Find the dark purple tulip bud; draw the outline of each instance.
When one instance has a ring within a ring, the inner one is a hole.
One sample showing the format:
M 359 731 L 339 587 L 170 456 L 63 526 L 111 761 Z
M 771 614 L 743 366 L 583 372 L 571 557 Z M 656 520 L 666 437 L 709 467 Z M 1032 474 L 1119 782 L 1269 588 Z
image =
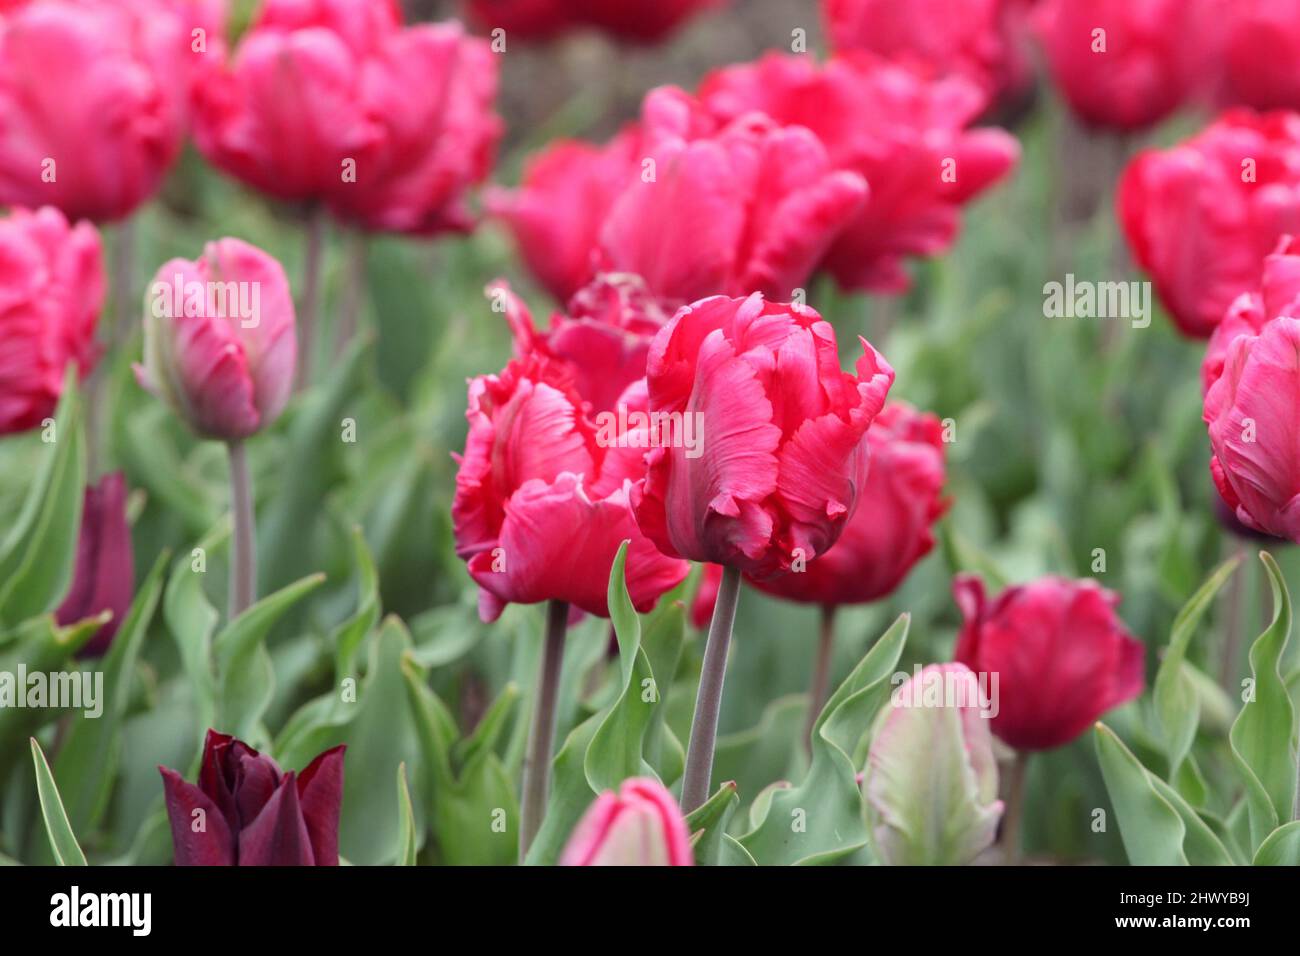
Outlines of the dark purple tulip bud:
M 179 866 L 338 866 L 338 834 L 343 788 L 344 744 L 320 753 L 301 773 L 283 772 L 273 760 L 233 737 L 208 730 L 198 784 L 191 784 L 171 769 L 160 767 L 174 843 L 174 863 Z
M 102 477 L 99 482 L 86 488 L 74 573 L 70 590 L 54 616 L 59 625 L 67 625 L 109 610 L 113 615 L 84 646 L 79 656 L 86 657 L 102 656 L 106 652 L 129 610 L 134 594 L 133 554 L 126 514 L 127 489 L 123 473 L 115 472 Z

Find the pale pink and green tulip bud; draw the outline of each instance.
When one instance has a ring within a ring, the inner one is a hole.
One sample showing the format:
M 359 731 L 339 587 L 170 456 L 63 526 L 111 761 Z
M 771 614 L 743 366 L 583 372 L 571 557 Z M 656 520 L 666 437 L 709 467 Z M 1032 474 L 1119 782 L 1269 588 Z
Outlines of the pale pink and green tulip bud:
M 896 689 L 879 721 L 869 752 L 863 785 L 873 840 L 883 862 L 892 865 L 962 865 L 970 862 L 993 843 L 1004 806 L 997 798 L 998 778 L 987 714 L 991 709 L 973 672 L 960 663 L 927 666 Z
M 567 866 L 693 866 L 693 858 L 687 826 L 675 799 L 658 781 L 650 778 L 632 778 L 624 782 L 619 792 L 607 791 L 600 795 L 579 822 L 561 856 L 560 864 Z
M 263 430 L 280 415 L 291 393 L 297 355 L 294 306 L 286 274 L 277 259 L 241 240 L 226 237 L 207 244 L 202 256 L 194 261 L 174 259 L 161 266 L 146 294 L 144 321 L 144 364 L 134 367 L 139 384 L 168 404 L 199 436 L 235 442 Z

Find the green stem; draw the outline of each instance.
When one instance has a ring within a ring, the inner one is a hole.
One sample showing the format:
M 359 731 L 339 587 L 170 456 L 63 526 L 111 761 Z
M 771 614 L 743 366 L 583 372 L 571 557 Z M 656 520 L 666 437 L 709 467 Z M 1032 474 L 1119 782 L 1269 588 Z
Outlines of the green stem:
M 233 534 L 230 551 L 231 557 L 231 570 L 229 588 L 228 618 L 233 621 L 254 602 L 256 587 L 256 560 L 254 514 L 250 474 L 245 447 L 242 441 L 235 440 L 228 443 L 230 465 L 231 501 L 233 516 Z
M 315 344 L 318 319 L 323 254 L 325 242 L 326 216 L 323 206 L 310 210 L 305 228 L 306 245 L 300 303 L 297 318 L 298 356 L 296 389 L 301 391 L 311 380 L 315 354 Z
M 707 640 L 686 760 L 681 801 L 682 812 L 688 814 L 703 804 L 708 797 L 725 672 L 737 605 L 741 578 L 739 569 L 728 566 L 723 569 Z
M 835 607 L 828 605 L 821 608 L 820 623 L 820 630 L 809 693 L 809 709 L 805 725 L 804 744 L 811 755 L 812 737 L 813 729 L 826 699 L 829 680 L 830 667 L 833 656 Z
M 1008 781 L 1006 807 L 1002 823 L 1001 846 L 1004 865 L 1020 865 L 1022 852 L 1022 822 L 1024 799 L 1024 792 L 1028 753 L 1017 750 L 1008 773 Z
M 548 605 L 546 629 L 535 697 L 528 751 L 523 770 L 519 861 L 523 862 L 544 818 L 549 790 L 552 755 L 555 732 L 557 702 L 569 608 L 566 602 L 551 600 Z

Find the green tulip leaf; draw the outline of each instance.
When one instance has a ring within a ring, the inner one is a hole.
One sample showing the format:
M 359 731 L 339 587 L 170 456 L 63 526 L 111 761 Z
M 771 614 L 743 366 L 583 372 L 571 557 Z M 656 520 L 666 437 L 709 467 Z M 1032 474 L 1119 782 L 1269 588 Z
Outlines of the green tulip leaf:
M 1280 669 L 1292 622 L 1291 602 L 1282 573 L 1270 553 L 1259 552 L 1268 575 L 1273 598 L 1274 616 L 1271 624 L 1254 642 L 1249 655 L 1253 683 L 1252 691 L 1232 726 L 1229 737 L 1234 762 L 1245 787 L 1251 847 L 1257 850 L 1269 834 L 1291 815 L 1296 785 L 1296 755 L 1292 744 L 1295 724 L 1295 713 Z
M 868 844 L 862 796 L 856 780 L 857 769 L 851 757 L 859 739 L 867 733 L 889 693 L 891 676 L 897 666 L 909 631 L 910 617 L 904 614 L 883 634 L 826 703 L 812 730 L 812 762 L 802 782 L 792 787 L 773 790 L 768 811 L 756 827 L 738 841 L 760 865 L 800 865 L 833 863 Z
M 32 738 L 30 742 L 41 811 L 49 841 L 58 865 L 88 865 L 85 856 L 75 836 L 63 806 L 57 786 L 43 752 L 36 739 Z
M 1189 752 L 1197 731 L 1200 715 L 1200 696 L 1193 678 L 1187 671 L 1186 656 L 1190 641 L 1202 617 L 1218 592 L 1240 563 L 1238 558 L 1232 558 L 1218 567 L 1179 611 L 1173 625 L 1169 644 L 1155 680 L 1154 695 L 1156 713 L 1164 735 L 1166 756 L 1169 764 L 1169 780 L 1174 780 L 1183 761 Z
M 417 834 L 414 818 L 414 811 L 407 783 L 406 766 L 404 762 L 398 765 L 397 778 L 398 809 L 399 825 L 397 843 L 397 857 L 396 864 L 400 866 L 415 866 L 418 851 Z

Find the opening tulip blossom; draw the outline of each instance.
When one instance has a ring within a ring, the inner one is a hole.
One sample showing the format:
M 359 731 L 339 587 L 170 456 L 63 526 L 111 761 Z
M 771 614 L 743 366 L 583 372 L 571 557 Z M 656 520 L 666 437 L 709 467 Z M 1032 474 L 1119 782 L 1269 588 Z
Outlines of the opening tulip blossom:
M 866 433 L 883 406 L 895 373 L 866 341 L 854 375 L 841 371 L 833 328 L 809 307 L 768 302 L 758 293 L 747 298 L 709 297 L 681 310 L 653 340 L 646 369 L 649 411 L 700 417 L 704 453 L 692 459 L 682 447 L 654 447 L 646 454 L 647 476 L 633 488 L 632 502 L 640 529 L 666 554 L 724 566 L 705 655 L 683 786 L 682 808 L 688 813 L 703 803 L 708 791 L 725 666 L 742 571 L 760 578 L 788 571 L 798 561 L 810 562 L 831 548 L 849 520 L 867 476 L 870 451 Z
M 600 272 L 637 273 L 650 293 L 670 310 L 712 294 L 743 295 L 756 291 L 784 300 L 802 288 L 841 231 L 859 212 L 868 195 L 868 184 L 858 172 L 834 168 L 818 136 L 803 126 L 787 126 L 757 111 L 722 122 L 687 92 L 666 86 L 646 95 L 639 124 L 602 149 L 570 143 L 560 144 L 533 160 L 518 191 L 493 195 L 491 207 L 511 228 L 527 263 L 563 299 Z
M 72 226 L 56 208 L 44 208 L 34 212 L 16 208 L 0 221 L 0 380 L 0 435 L 27 431 L 52 416 L 61 394 L 68 364 L 75 362 L 83 379 L 93 368 L 101 352 L 94 337 L 106 285 L 100 240 L 96 229 L 85 221 Z
M 537 338 L 527 308 L 499 284 L 488 291 L 503 298 L 523 352 L 498 375 L 482 376 L 469 383 L 468 436 L 459 464 L 452 514 L 457 550 L 479 588 L 481 617 L 494 621 L 508 602 L 549 604 L 524 787 L 520 846 L 521 860 L 539 827 L 546 800 L 565 630 L 570 607 L 608 618 L 608 580 L 620 545 L 627 540 L 626 583 L 633 606 L 644 612 L 687 576 L 689 563 L 664 555 L 639 531 L 630 506 L 631 483 L 645 472 L 642 463 L 647 444 L 639 440 L 603 443 L 590 415 L 593 405 L 576 390 L 578 371 L 593 373 L 601 366 L 583 363 L 606 356 L 603 348 L 589 349 L 585 343 L 610 343 L 605 330 L 618 331 L 618 324 L 603 326 L 599 320 L 555 323 L 547 339 Z M 622 402 L 637 402 L 644 391 L 636 381 L 627 387 Z
M 174 864 L 181 866 L 339 866 L 338 836 L 343 794 L 344 745 L 323 752 L 299 773 L 282 771 L 275 761 L 233 737 L 210 729 L 206 736 L 197 786 L 188 782 L 176 771 L 160 766 L 174 846 Z
M 1252 530 L 1300 542 L 1300 470 L 1293 454 L 1300 412 L 1300 359 L 1300 244 L 1286 236 L 1275 253 L 1265 260 L 1262 290 L 1240 297 L 1211 341 L 1203 371 L 1206 388 L 1203 412 L 1213 452 L 1210 471 L 1221 496 L 1240 522 Z
M 732 121 L 756 111 L 791 129 L 809 129 L 824 146 L 831 166 L 843 174 L 861 175 L 870 186 L 870 198 L 846 219 L 843 228 L 814 265 L 826 268 L 843 289 L 898 293 L 910 285 L 902 257 L 937 255 L 952 245 L 960 226 L 960 207 L 1010 173 L 1021 153 L 1015 137 L 995 128 L 968 129 L 988 103 L 978 84 L 959 75 L 936 79 L 916 68 L 890 62 L 867 53 L 842 54 L 821 67 L 806 56 L 771 53 L 755 63 L 724 68 L 708 76 L 701 85 L 700 96 L 707 109 L 723 121 Z
M 230 452 L 233 522 L 230 618 L 238 617 L 255 599 L 256 574 L 253 499 L 244 441 L 275 422 L 285 407 L 292 388 L 297 352 L 293 302 L 288 282 L 279 261 L 244 241 L 227 237 L 208 244 L 203 255 L 195 261 L 176 259 L 162 265 L 150 287 L 144 317 L 144 363 L 134 367 L 140 385 L 165 402 L 200 437 L 225 441 Z
M 1261 261 L 1274 250 L 1283 234 L 1300 234 L 1300 116 L 1292 113 L 1255 114 L 1243 109 L 1227 112 L 1196 136 L 1167 150 L 1149 150 L 1138 154 L 1124 171 L 1117 196 L 1118 217 L 1135 260 L 1151 277 L 1160 299 L 1181 333 L 1193 338 L 1208 338 L 1238 296 L 1259 287 Z

